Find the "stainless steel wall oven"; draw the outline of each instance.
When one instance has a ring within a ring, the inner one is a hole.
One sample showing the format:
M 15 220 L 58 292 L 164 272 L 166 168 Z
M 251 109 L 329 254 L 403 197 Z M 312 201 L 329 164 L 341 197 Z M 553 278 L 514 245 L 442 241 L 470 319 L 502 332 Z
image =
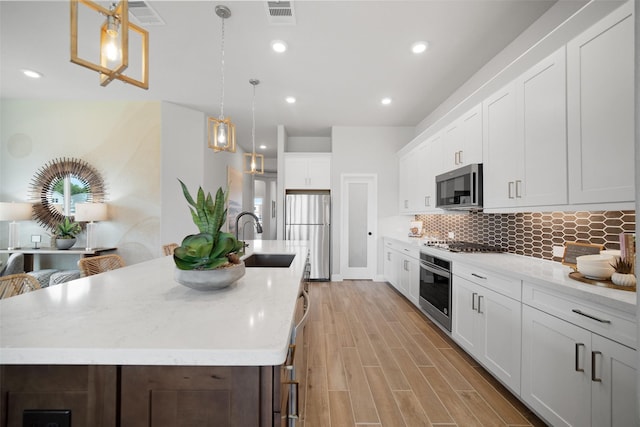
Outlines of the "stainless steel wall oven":
M 450 261 L 438 258 L 425 253 L 420 253 L 420 279 L 419 302 L 421 308 L 425 311 L 436 321 L 449 331 L 451 331 L 451 288 L 452 278 Z

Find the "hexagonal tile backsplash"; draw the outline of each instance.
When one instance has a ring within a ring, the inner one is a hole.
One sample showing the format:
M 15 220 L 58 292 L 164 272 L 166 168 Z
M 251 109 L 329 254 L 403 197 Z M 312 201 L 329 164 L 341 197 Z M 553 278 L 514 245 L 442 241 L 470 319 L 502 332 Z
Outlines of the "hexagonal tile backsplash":
M 479 212 L 472 212 L 457 214 L 416 215 L 416 220 L 422 221 L 425 235 L 446 239 L 448 232 L 455 232 L 455 240 L 478 242 L 502 247 L 509 252 L 538 258 L 553 259 L 553 246 L 562 246 L 567 242 L 579 242 L 605 245 L 605 249 L 619 249 L 619 233 L 635 233 L 636 227 L 635 211 L 578 211 L 574 212 L 544 212 L 501 214 L 491 214 Z

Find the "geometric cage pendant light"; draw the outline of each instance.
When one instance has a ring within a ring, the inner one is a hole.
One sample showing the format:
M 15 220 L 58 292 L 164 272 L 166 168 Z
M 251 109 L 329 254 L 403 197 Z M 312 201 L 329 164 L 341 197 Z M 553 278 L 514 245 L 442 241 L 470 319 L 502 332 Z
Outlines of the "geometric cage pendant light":
M 128 0 L 122 0 L 118 3 L 113 3 L 108 9 L 90 0 L 70 0 L 70 16 L 71 62 L 100 73 L 100 84 L 104 87 L 114 80 L 119 80 L 143 89 L 148 89 L 149 84 L 148 77 L 148 54 L 149 48 L 148 31 L 130 22 L 128 18 Z M 80 32 L 79 17 L 79 4 L 107 18 L 99 29 L 99 63 L 80 56 L 79 51 Z M 140 78 L 138 79 L 123 74 L 129 65 L 130 34 L 139 36 L 140 44 Z
M 216 15 L 220 17 L 222 22 L 221 29 L 221 83 L 220 114 L 218 118 L 210 117 L 207 118 L 208 147 L 218 152 L 221 151 L 232 152 L 236 152 L 236 144 L 235 127 L 230 118 L 224 116 L 224 83 L 225 85 L 224 72 L 225 65 L 224 58 L 224 26 L 225 20 L 231 16 L 231 12 L 228 7 L 218 4 L 215 8 Z

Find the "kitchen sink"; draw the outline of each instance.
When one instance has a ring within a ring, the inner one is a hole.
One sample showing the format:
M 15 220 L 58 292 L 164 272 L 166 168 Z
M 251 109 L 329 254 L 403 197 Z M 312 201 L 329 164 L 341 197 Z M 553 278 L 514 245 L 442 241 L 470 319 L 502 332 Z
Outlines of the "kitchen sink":
M 294 254 L 269 254 L 255 253 L 244 259 L 245 267 L 263 267 L 282 268 L 286 268 L 290 266 L 295 256 Z

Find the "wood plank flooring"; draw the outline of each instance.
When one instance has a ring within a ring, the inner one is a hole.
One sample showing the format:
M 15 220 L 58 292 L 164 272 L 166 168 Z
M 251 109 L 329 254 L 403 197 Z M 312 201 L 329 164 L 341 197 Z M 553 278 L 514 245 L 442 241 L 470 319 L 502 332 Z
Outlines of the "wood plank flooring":
M 409 302 L 386 283 L 366 281 L 345 281 L 341 282 L 315 282 L 310 285 L 311 309 L 305 332 L 307 372 L 306 409 L 300 425 L 305 427 L 442 426 L 545 426 L 541 421 Z

